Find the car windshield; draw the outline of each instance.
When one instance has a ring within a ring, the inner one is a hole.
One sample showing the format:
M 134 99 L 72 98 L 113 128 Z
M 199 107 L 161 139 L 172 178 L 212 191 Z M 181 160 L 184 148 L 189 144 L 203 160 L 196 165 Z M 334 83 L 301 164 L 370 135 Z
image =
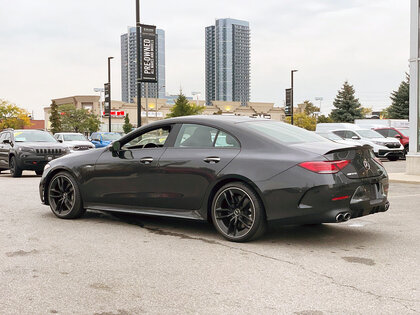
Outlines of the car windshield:
M 377 138 L 385 138 L 384 136 L 377 132 L 372 130 L 357 130 L 357 133 L 363 138 L 370 138 L 368 139 Z
M 29 131 L 15 131 L 14 134 L 14 138 L 16 142 L 56 142 L 56 141 L 53 136 L 51 136 L 48 132 L 32 130 L 27 130 Z
M 404 135 L 404 136 L 409 137 L 409 129 L 398 129 L 398 131 Z
M 301 128 L 284 123 L 272 121 L 256 121 L 252 122 L 244 122 L 243 124 L 259 133 L 272 139 L 284 143 L 297 143 L 320 142 L 325 142 L 326 139 L 314 133 Z
M 63 137 L 64 141 L 87 141 L 87 139 L 81 134 L 67 134 L 63 135 Z
M 122 137 L 117 133 L 105 133 L 107 134 L 102 134 L 102 137 L 104 141 L 111 141 L 118 140 Z

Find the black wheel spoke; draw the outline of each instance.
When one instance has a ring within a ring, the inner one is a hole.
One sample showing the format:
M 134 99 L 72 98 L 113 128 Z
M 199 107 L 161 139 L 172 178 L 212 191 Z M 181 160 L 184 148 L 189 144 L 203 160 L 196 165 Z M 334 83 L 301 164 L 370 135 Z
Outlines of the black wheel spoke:
M 68 209 L 66 210 L 71 210 L 72 206 L 72 203 L 66 198 L 64 201 L 64 203 Z
M 233 208 L 234 206 L 232 196 L 230 190 L 229 191 L 224 193 L 225 199 L 227 204 L 229 208 Z
M 242 211 L 246 209 L 248 209 L 246 208 L 250 205 L 250 201 L 247 197 L 246 199 L 243 203 L 243 204 L 239 209 Z
M 248 224 L 243 221 L 241 217 L 238 218 L 238 219 L 246 228 L 250 229 L 251 227 L 252 226 Z
M 233 216 L 234 214 L 235 213 L 230 213 L 226 215 L 216 216 L 216 219 L 221 220 L 221 219 L 225 219 Z

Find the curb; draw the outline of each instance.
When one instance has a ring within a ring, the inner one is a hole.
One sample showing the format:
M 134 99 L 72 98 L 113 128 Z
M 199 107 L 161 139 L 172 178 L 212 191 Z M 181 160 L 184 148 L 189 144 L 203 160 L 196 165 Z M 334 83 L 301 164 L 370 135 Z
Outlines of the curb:
M 404 173 L 389 173 L 389 182 L 392 183 L 401 183 L 416 184 L 420 184 L 420 176 L 416 175 L 408 175 Z

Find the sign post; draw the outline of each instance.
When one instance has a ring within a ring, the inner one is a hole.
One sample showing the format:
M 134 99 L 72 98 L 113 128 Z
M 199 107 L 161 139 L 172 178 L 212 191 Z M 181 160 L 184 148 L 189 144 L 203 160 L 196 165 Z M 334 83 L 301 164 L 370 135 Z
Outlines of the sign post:
M 141 82 L 148 82 L 157 83 L 157 72 L 156 36 L 156 26 L 141 24 L 141 62 L 142 66 L 141 73 Z
M 105 83 L 104 86 L 104 97 L 105 95 L 104 104 L 104 116 L 109 116 L 109 114 L 111 109 L 110 102 L 110 85 L 109 83 Z
M 293 115 L 292 102 L 292 89 L 290 88 L 285 90 L 286 92 L 286 98 L 285 109 L 285 113 L 286 117 L 291 117 Z

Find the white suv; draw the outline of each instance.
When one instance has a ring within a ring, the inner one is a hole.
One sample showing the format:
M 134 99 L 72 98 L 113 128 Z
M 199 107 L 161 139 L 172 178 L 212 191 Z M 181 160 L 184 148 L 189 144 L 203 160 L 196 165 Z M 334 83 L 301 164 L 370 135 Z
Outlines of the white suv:
M 403 152 L 403 148 L 398 140 L 394 138 L 386 138 L 377 132 L 373 130 L 365 129 L 355 129 L 351 130 L 347 129 L 340 129 L 338 130 L 332 130 L 332 134 L 333 133 L 345 139 L 351 139 L 356 141 L 363 145 L 367 144 L 372 146 L 374 152 L 377 157 L 386 157 L 391 161 L 395 161 L 404 156 Z

